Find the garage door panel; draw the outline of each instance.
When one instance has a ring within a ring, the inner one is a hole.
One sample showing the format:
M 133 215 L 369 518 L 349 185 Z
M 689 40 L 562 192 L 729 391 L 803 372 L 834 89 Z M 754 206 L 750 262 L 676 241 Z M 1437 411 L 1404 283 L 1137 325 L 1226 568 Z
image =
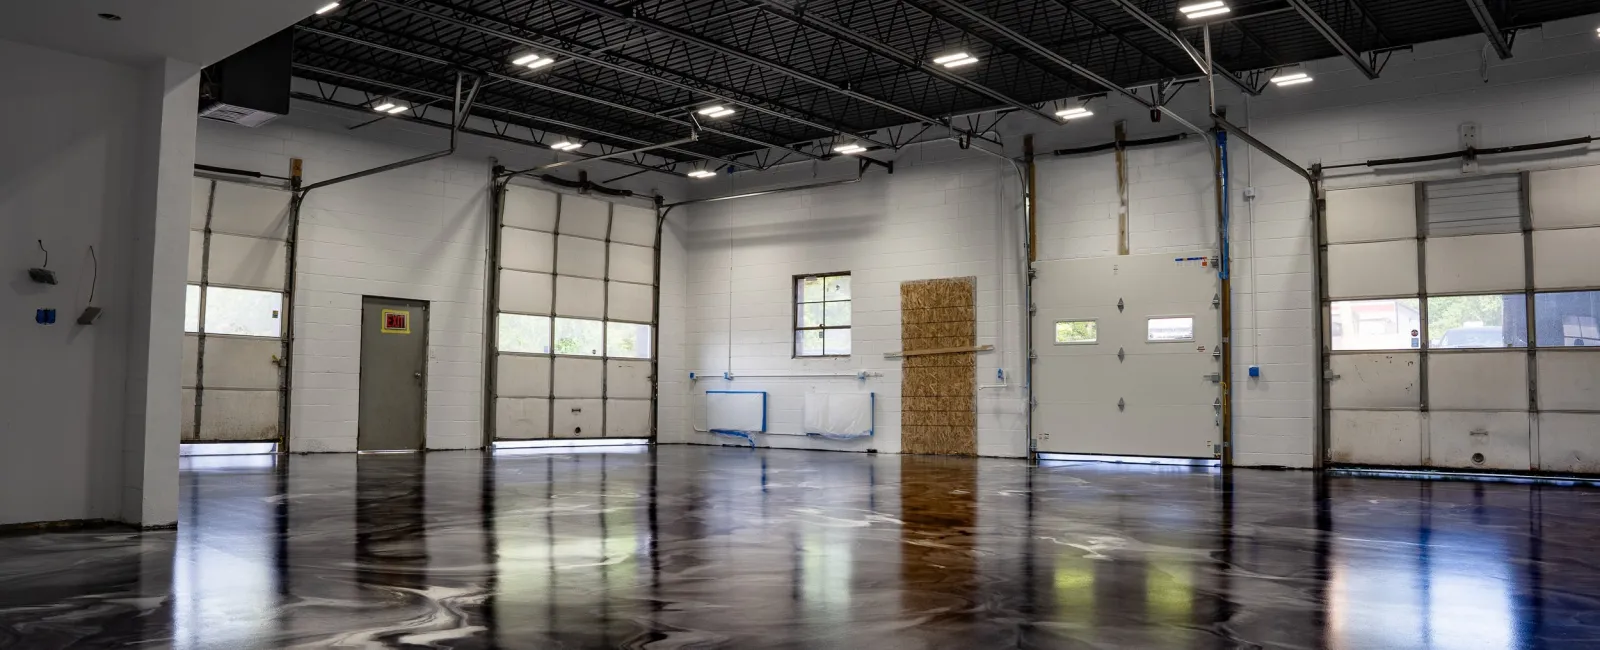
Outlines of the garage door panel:
M 1539 413 L 1539 440 L 1540 444 L 1538 469 L 1546 471 L 1591 474 L 1600 474 L 1600 414 L 1582 413 Z
M 552 404 L 554 425 L 552 433 L 554 438 L 598 438 L 603 436 L 602 420 L 603 416 L 603 399 L 555 399 Z
M 649 437 L 651 428 L 651 404 L 650 400 L 607 399 L 605 403 L 606 410 L 605 425 L 605 437 Z
M 1415 466 L 1422 464 L 1422 414 L 1415 411 L 1381 411 L 1335 410 L 1330 412 L 1329 452 L 1331 460 L 1336 463 Z
M 608 282 L 606 291 L 607 309 L 607 317 L 611 320 L 630 321 L 648 323 L 654 319 L 654 288 L 650 286 L 621 282 Z
M 1389 239 L 1415 238 L 1416 234 L 1416 190 L 1414 184 L 1397 185 L 1337 190 L 1327 192 L 1326 213 L 1327 242 L 1340 243 Z
M 1039 450 L 1044 452 L 1208 458 L 1212 457 L 1212 445 L 1219 434 L 1214 425 L 1215 411 L 1209 406 L 1146 406 L 1119 411 L 1114 404 L 1091 407 L 1080 405 L 1067 406 L 1041 403 L 1036 413 L 1034 428 L 1039 441 Z M 1174 436 L 1172 431 L 1183 431 L 1196 435 Z
M 553 234 L 510 227 L 503 227 L 501 231 L 501 259 L 500 264 L 504 268 L 549 273 L 554 271 L 554 255 L 555 239 Z
M 613 360 L 607 362 L 606 387 L 608 396 L 620 398 L 648 398 L 652 396 L 652 391 L 650 378 L 653 371 L 651 363 L 644 361 L 619 361 Z
M 1541 351 L 1537 353 L 1538 395 L 1541 409 L 1600 411 L 1600 351 L 1583 350 L 1563 351 Z
M 211 335 L 206 338 L 203 382 L 206 389 L 218 388 L 237 389 L 277 389 L 280 384 L 280 370 L 274 359 L 282 355 L 283 345 L 281 339 L 239 338 Z
M 1219 363 L 1207 356 L 1203 359 L 1183 360 L 1154 356 L 1130 357 L 1120 362 L 1113 356 L 1076 357 L 1067 362 L 1043 364 L 1035 371 L 1036 397 L 1040 403 L 1065 404 L 1116 404 L 1120 398 L 1127 403 L 1210 405 L 1218 398 L 1217 385 L 1205 376 L 1218 371 Z
M 211 237 L 207 280 L 210 284 L 282 291 L 285 282 L 286 244 L 281 241 L 212 233 Z
M 1536 231 L 1532 234 L 1534 257 L 1533 261 L 1535 286 L 1539 289 L 1582 288 L 1600 286 L 1600 263 L 1594 263 L 1595 251 L 1600 250 L 1600 228 L 1582 228 L 1554 231 Z
M 561 218 L 558 225 L 558 233 L 600 239 L 604 239 L 609 229 L 609 219 L 611 203 L 595 199 L 571 195 L 561 195 Z
M 497 439 L 542 439 L 550 437 L 550 400 L 541 398 L 519 398 L 501 397 L 496 399 L 496 424 L 495 435 Z
M 500 354 L 496 362 L 496 394 L 501 397 L 548 397 L 550 393 L 552 361 L 550 357 Z
M 519 271 L 502 270 L 498 290 L 499 309 L 504 311 L 533 314 L 547 315 L 551 313 L 552 301 L 553 279 L 552 275 Z
M 1334 299 L 1369 297 L 1414 295 L 1418 293 L 1417 270 L 1417 250 L 1416 241 L 1403 241 L 1329 245 L 1327 255 L 1327 281 L 1329 296 Z
M 611 241 L 650 247 L 655 246 L 657 216 L 656 210 L 618 204 L 614 204 L 612 211 L 612 220 L 610 236 Z
M 1120 299 L 1128 309 L 1136 305 L 1177 304 L 1192 304 L 1200 300 L 1208 301 L 1216 294 L 1217 282 L 1214 268 L 1201 265 L 1200 257 L 1209 262 L 1210 253 L 1195 252 L 1051 261 L 1037 263 L 1038 275 L 1034 287 L 1037 302 L 1056 308 L 1070 308 L 1084 306 L 1115 306 Z
M 1595 190 L 1600 187 L 1600 165 L 1534 172 L 1530 174 L 1529 198 L 1534 228 L 1552 228 L 1600 225 L 1600 210 L 1596 210 Z
M 1527 412 L 1452 412 L 1432 412 L 1429 417 L 1430 453 L 1426 462 L 1433 467 L 1527 470 L 1531 468 L 1531 459 L 1529 433 L 1529 416 Z M 1481 454 L 1482 462 L 1475 462 L 1474 454 Z
M 604 311 L 606 303 L 605 285 L 602 280 L 556 275 L 555 313 L 560 316 L 600 319 L 604 317 Z
M 600 398 L 603 394 L 603 362 L 597 359 L 582 359 L 559 357 L 554 360 L 554 373 L 553 396 L 560 397 Z
M 592 278 L 603 278 L 606 267 L 606 244 L 600 241 L 563 235 L 557 238 L 557 274 L 580 276 Z
M 1330 356 L 1330 368 L 1337 377 L 1329 385 L 1329 408 L 1357 409 L 1420 408 L 1420 353 L 1375 353 L 1371 354 L 1340 354 Z
M 1503 291 L 1521 291 L 1525 286 L 1524 245 L 1522 235 L 1518 233 L 1443 237 L 1433 237 L 1426 241 L 1426 265 L 1428 291 L 1432 294 L 1455 293 L 1491 293 Z
M 1528 405 L 1527 374 L 1527 357 L 1525 352 L 1461 352 L 1455 353 L 1435 352 L 1429 355 L 1428 364 L 1429 379 L 1428 400 L 1431 409 L 1527 410 Z
M 290 218 L 290 195 L 287 191 L 228 182 L 218 182 L 212 202 L 210 223 L 213 234 L 223 233 L 281 240 L 287 240 Z
M 509 226 L 549 232 L 554 232 L 558 210 L 558 196 L 552 192 L 510 185 L 506 189 L 502 218 L 502 223 Z
M 653 284 L 655 276 L 654 266 L 655 262 L 654 249 L 615 243 L 610 243 L 609 248 L 610 253 L 608 279 L 644 284 Z
M 278 390 L 217 390 L 208 388 L 202 392 L 203 405 L 199 430 L 199 439 L 210 441 L 263 441 L 276 440 L 279 436 L 280 401 Z

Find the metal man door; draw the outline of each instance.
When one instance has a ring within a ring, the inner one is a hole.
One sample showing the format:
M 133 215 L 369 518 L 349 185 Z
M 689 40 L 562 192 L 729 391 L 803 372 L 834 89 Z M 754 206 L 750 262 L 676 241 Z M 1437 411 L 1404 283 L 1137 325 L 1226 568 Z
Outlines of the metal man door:
M 424 400 L 426 387 L 428 302 L 368 297 L 363 298 L 360 371 L 358 450 L 417 450 L 423 447 L 425 428 Z
M 1220 439 L 1219 333 L 1218 282 L 1208 251 L 1182 254 L 1154 254 L 1037 262 L 1033 288 L 1035 353 L 1034 392 L 1037 403 L 1033 418 L 1037 450 L 1044 452 L 1203 458 L 1213 458 Z

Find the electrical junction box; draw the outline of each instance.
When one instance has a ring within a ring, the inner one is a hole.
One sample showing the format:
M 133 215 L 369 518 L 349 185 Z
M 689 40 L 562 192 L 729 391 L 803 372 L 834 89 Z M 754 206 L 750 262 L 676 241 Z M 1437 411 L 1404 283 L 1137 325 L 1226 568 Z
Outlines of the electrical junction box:
M 1260 370 L 1259 366 L 1250 366 L 1248 369 L 1248 376 L 1251 378 L 1260 378 Z

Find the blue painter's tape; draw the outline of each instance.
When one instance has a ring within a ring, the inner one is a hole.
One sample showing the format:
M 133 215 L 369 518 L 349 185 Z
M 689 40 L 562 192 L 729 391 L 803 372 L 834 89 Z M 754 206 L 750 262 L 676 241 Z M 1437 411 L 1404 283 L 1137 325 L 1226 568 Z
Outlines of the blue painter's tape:
M 749 444 L 751 448 L 755 448 L 756 446 L 750 433 L 734 430 L 710 429 L 711 433 L 736 437 L 744 439 Z

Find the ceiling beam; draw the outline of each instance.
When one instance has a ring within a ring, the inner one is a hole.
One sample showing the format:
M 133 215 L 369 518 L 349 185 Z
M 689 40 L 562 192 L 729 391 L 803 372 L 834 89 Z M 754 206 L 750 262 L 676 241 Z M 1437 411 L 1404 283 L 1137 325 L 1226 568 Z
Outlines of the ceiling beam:
M 1497 22 L 1483 0 L 1465 0 L 1478 22 L 1483 32 L 1501 60 L 1509 59 L 1513 56 L 1510 43 L 1506 36 L 1505 32 L 1498 27 Z
M 634 16 L 594 0 L 553 0 L 557 2 L 636 27 L 661 33 L 675 39 L 714 51 L 725 56 L 776 72 L 827 91 L 866 103 L 920 122 L 933 123 L 944 123 L 940 119 L 906 107 L 859 92 L 797 69 L 649 18 Z M 1037 112 L 1038 111 L 1018 102 L 1017 106 Z M 1042 117 L 1049 119 L 1047 115 L 1039 112 Z
M 686 128 L 692 128 L 696 125 L 685 120 L 656 114 L 649 111 L 520 78 L 487 71 L 475 71 L 490 79 L 511 83 L 597 104 L 662 121 Z M 445 67 L 469 67 L 425 55 L 311 27 L 296 26 L 297 30 L 414 58 Z M 766 148 L 789 148 L 722 130 L 701 125 L 701 131 L 750 143 Z M 699 158 L 716 161 L 752 169 L 756 167 L 729 159 L 686 151 L 679 151 Z M 580 125 L 572 125 L 562 128 L 574 128 L 642 145 L 642 140 L 632 140 Z M 554 123 L 546 118 L 538 118 L 547 123 Z
M 1153 17 L 1143 11 L 1130 0 L 1109 0 L 1148 28 L 1180 48 L 1203 73 L 1214 72 L 1250 95 L 1259 95 L 1261 91 L 1213 61 L 1208 68 L 1205 56 L 1184 38 Z
M 812 12 L 802 12 L 779 0 L 744 0 L 767 12 L 804 28 L 808 28 L 840 41 L 848 43 L 908 68 L 917 70 L 968 91 L 1037 116 L 1053 123 L 1060 123 L 1056 118 L 1033 106 L 976 82 L 951 72 L 930 62 L 924 62 L 842 25 L 821 17 Z M 946 122 L 934 121 L 939 125 Z
M 1091 70 L 1072 61 L 1042 44 L 1032 40 L 1001 23 L 954 0 L 933 0 L 938 3 L 1030 50 L 1042 57 L 1110 91 L 1121 95 L 1148 109 L 1159 110 L 1187 128 L 1203 136 L 1210 136 L 1209 132 L 1187 120 L 1166 106 L 1148 101 L 1131 90 L 1123 87 Z
M 1289 4 L 1317 31 L 1348 60 L 1369 79 L 1378 79 L 1378 73 L 1373 67 L 1320 16 L 1313 9 L 1306 0 L 1288 0 Z
M 667 78 L 663 75 L 618 64 L 565 47 L 541 42 L 499 29 L 523 29 L 471 10 L 429 0 L 428 4 L 435 4 L 500 28 L 494 29 L 425 9 L 391 0 L 364 0 L 369 4 L 392 8 L 460 28 L 499 38 L 550 53 L 568 57 L 621 73 L 636 76 L 710 98 L 723 103 L 741 107 L 832 134 L 870 141 L 880 146 L 888 145 L 835 126 L 831 126 L 806 118 L 793 115 L 761 105 L 763 98 L 739 99 L 718 90 L 694 85 Z M 674 71 L 655 67 L 662 72 L 690 78 Z M 711 84 L 694 79 L 705 86 Z

